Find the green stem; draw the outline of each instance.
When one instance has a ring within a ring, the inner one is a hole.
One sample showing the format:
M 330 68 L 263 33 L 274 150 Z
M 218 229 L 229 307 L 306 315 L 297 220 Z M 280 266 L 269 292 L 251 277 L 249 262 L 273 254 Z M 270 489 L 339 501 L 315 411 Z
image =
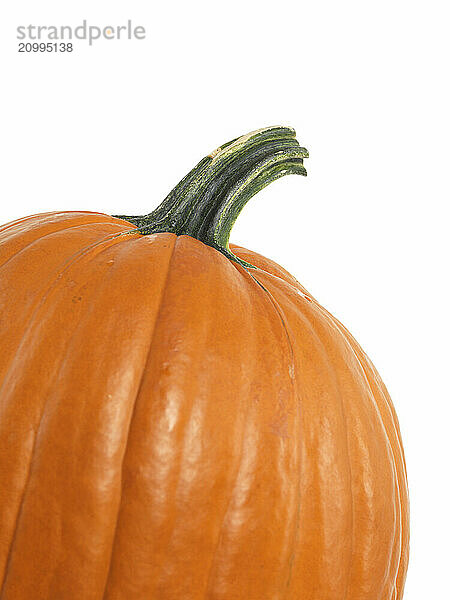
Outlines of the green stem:
M 248 200 L 271 182 L 287 174 L 296 174 L 307 175 L 302 160 L 308 156 L 307 150 L 299 145 L 293 129 L 284 127 L 270 127 L 250 133 L 225 144 L 203 159 L 187 174 L 156 209 L 147 215 L 139 216 L 117 216 L 134 224 L 142 235 L 147 235 L 160 232 L 171 232 L 177 235 L 189 235 L 216 249 L 235 261 L 247 267 L 252 266 L 234 256 L 229 249 L 229 239 L 232 226 Z

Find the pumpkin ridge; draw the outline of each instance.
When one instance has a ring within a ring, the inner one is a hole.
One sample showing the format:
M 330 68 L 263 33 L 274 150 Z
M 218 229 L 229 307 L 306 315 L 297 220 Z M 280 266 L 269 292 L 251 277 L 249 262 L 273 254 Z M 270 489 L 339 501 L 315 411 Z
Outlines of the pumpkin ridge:
M 406 465 L 402 440 L 398 421 L 392 401 L 389 396 L 382 380 L 379 374 L 370 359 L 356 340 L 346 327 L 335 317 L 323 307 L 319 305 L 321 309 L 342 331 L 346 338 L 353 347 L 361 362 L 366 365 L 366 369 L 371 372 L 374 382 L 376 383 L 381 395 L 384 397 L 387 407 L 391 417 L 396 436 L 396 441 L 398 444 L 401 451 L 401 461 L 405 478 L 407 478 Z
M 24 342 L 24 338 L 28 335 L 30 327 L 32 326 L 37 314 L 49 296 L 54 290 L 57 287 L 58 283 L 66 271 L 79 260 L 80 260 L 90 252 L 102 244 L 113 240 L 121 234 L 112 234 L 101 240 L 97 241 L 82 249 L 73 255 L 63 264 L 61 269 L 56 272 L 55 276 L 49 285 L 43 293 L 42 297 L 36 305 L 30 318 L 29 323 L 25 329 L 21 340 L 18 347 L 19 351 Z M 2 391 L 11 365 L 7 369 L 5 377 L 0 388 L 0 394 Z M 17 356 L 13 358 L 12 365 Z
M 117 234 L 112 237 L 110 236 L 91 245 L 84 249 L 85 252 L 77 253 L 72 261 L 59 271 L 51 283 L 44 292 L 41 299 L 34 310 L 25 329 L 18 347 L 18 351 L 11 362 L 7 370 L 0 389 L 0 395 L 9 377 L 9 374 L 17 358 L 20 357 L 20 349 L 29 335 L 35 322 L 47 299 L 57 286 L 60 280 L 60 276 L 76 262 L 87 255 L 89 251 L 95 249 L 100 245 L 116 238 Z M 6 556 L 4 572 L 0 592 L 1 599 L 7 581 L 12 554 L 20 520 L 24 501 L 31 471 L 35 447 L 39 432 L 40 425 L 45 409 L 46 402 L 44 401 L 41 412 L 40 418 L 34 435 L 33 446 L 30 455 L 28 470 L 16 515 L 16 518 L 7 556 Z
M 86 218 L 93 216 L 104 218 L 106 217 L 110 219 L 107 221 L 89 220 L 78 224 L 90 224 L 117 223 L 117 219 L 105 213 L 82 211 L 51 211 L 46 213 L 31 215 L 8 223 L 0 227 L 0 240 L 2 244 L 5 240 L 1 239 L 9 234 L 9 230 L 19 228 L 13 235 L 19 237 L 24 225 L 28 227 L 27 231 L 37 231 L 43 228 L 59 223 L 71 223 L 77 219 Z M 52 218 L 57 220 L 49 220 Z M 66 228 L 70 228 L 69 224 Z M 70 214 L 70 217 L 65 216 Z
M 286 318 L 280 305 L 276 300 L 271 292 L 257 279 L 251 271 L 237 265 L 236 268 L 244 274 L 248 274 L 251 278 L 268 297 L 281 323 L 290 352 L 290 371 L 289 375 L 293 396 L 296 400 L 298 410 L 301 411 L 301 403 L 298 394 L 297 387 L 294 382 L 295 380 L 295 370 L 294 351 L 292 342 L 287 325 Z M 301 490 L 300 492 L 301 482 L 299 478 L 298 487 L 298 498 L 296 516 L 295 534 L 292 543 L 293 547 L 290 554 L 288 576 L 287 578 L 285 594 L 288 594 L 289 587 L 291 582 L 293 563 L 300 530 L 300 520 Z
M 351 543 L 349 551 L 349 565 L 347 573 L 347 580 L 345 592 L 342 600 L 346 600 L 348 595 L 351 567 L 353 555 L 354 535 L 354 531 L 355 515 L 354 517 L 355 506 L 352 481 L 352 470 L 350 456 L 350 452 L 348 436 L 348 424 L 344 408 L 344 402 L 342 392 L 341 383 L 334 373 L 322 340 L 314 331 L 311 321 L 304 313 L 303 316 L 307 319 L 311 333 L 314 335 L 317 344 L 321 347 L 323 355 L 326 358 L 329 365 L 329 372 L 333 373 L 336 390 L 338 393 L 343 425 L 345 433 L 347 464 L 350 478 L 349 481 L 349 491 L 351 499 L 352 512 L 351 537 L 350 535 Z M 293 289 L 305 296 L 303 290 L 301 290 L 293 283 L 285 280 L 281 277 L 268 273 L 268 277 L 278 279 Z M 320 310 L 321 306 L 317 301 L 314 301 L 314 306 Z
M 366 370 L 361 362 L 360 358 L 343 330 L 338 325 L 338 328 L 342 333 L 350 346 L 370 391 L 370 397 L 375 408 L 385 436 L 385 440 L 390 450 L 390 453 L 396 486 L 396 494 L 398 502 L 398 506 L 396 512 L 396 529 L 399 529 L 399 539 L 401 543 L 403 535 L 402 530 L 402 511 L 401 502 L 400 483 L 395 456 L 390 438 L 387 432 L 386 426 L 373 391 L 373 386 L 367 376 Z M 397 581 L 403 548 L 400 542 L 400 550 L 395 571 L 393 590 L 391 594 L 391 599 L 397 587 Z M 391 561 L 397 535 L 394 533 L 391 555 Z M 389 580 L 389 571 L 386 575 L 386 580 Z M 331 319 L 336 325 L 336 320 L 332 318 Z
M 309 328 L 316 341 L 317 344 L 321 349 L 324 359 L 328 366 L 328 370 L 333 376 L 336 391 L 339 397 L 340 413 L 341 413 L 345 439 L 346 459 L 349 476 L 349 490 L 351 509 L 351 529 L 349 555 L 346 582 L 345 592 L 342 600 L 346 600 L 348 596 L 348 592 L 349 588 L 351 569 L 354 552 L 355 518 L 355 503 L 353 489 L 353 471 L 351 463 L 349 442 L 348 435 L 349 427 L 344 406 L 344 401 L 342 391 L 342 383 L 336 375 L 334 371 L 323 341 L 314 328 L 309 317 L 303 313 L 303 317 L 307 320 Z M 317 308 L 318 303 L 314 304 Z M 295 289 L 293 285 L 291 286 Z
M 52 216 L 60 216 L 77 213 L 78 214 L 90 214 L 101 215 L 106 213 L 102 213 L 91 211 L 66 211 L 49 211 L 41 213 L 36 213 L 19 218 L 5 223 L 0 226 L 0 234 L 4 231 L 21 224 L 25 223 L 38 217 L 42 218 Z
M 0 264 L 0 269 L 7 265 L 10 261 L 14 259 L 18 256 L 23 252 L 27 250 L 35 244 L 48 237 L 59 234 L 68 230 L 72 230 L 78 228 L 90 226 L 94 224 L 103 225 L 113 225 L 117 226 L 118 224 L 111 221 L 105 221 L 101 222 L 83 223 L 70 226 L 63 227 L 60 229 L 54 230 L 47 233 L 39 236 L 32 240 L 24 246 L 9 256 L 5 262 Z M 68 261 L 70 261 L 72 257 L 68 257 Z
M 243 458 L 244 442 L 245 434 L 248 426 L 249 410 L 247 410 L 246 413 L 245 424 L 242 429 L 242 433 L 240 441 L 239 457 L 238 464 L 239 465 L 236 471 L 233 483 L 230 487 L 230 493 L 224 510 L 221 519 L 221 523 L 215 546 L 212 555 L 206 580 L 205 594 L 208 595 L 210 591 L 212 583 L 212 576 L 215 565 L 215 559 L 221 543 L 224 533 L 223 534 L 225 521 L 231 507 L 240 473 L 240 467 Z
M 385 440 L 390 450 L 390 453 L 396 487 L 398 502 L 398 509 L 400 512 L 400 522 L 399 520 L 400 532 L 402 527 L 401 516 L 401 502 L 399 476 L 397 472 L 396 462 L 391 442 L 387 433 L 383 418 L 381 414 L 376 400 L 373 394 L 372 386 L 367 377 L 366 371 L 362 364 L 349 339 L 347 330 L 342 326 L 338 320 L 329 313 L 316 300 L 314 302 L 315 307 L 323 314 L 327 321 L 331 321 L 341 334 L 346 344 L 350 346 L 356 360 L 359 366 L 370 391 L 369 397 L 370 397 L 385 435 Z M 337 380 L 340 399 L 347 437 L 347 452 L 349 458 L 348 439 L 348 427 L 343 404 L 343 400 L 341 390 L 341 386 Z M 295 289 L 294 285 L 278 276 L 268 273 L 269 277 L 279 279 L 289 286 Z M 400 564 L 400 558 L 403 550 L 402 547 L 397 564 L 395 579 L 395 588 L 398 576 L 398 572 Z M 343 599 L 344 600 L 347 598 L 348 588 Z M 350 458 L 349 460 L 349 469 L 351 473 L 351 469 Z M 350 486 L 352 497 L 353 495 L 353 488 Z M 400 539 L 403 537 L 400 534 Z M 393 542 L 393 549 L 395 545 Z M 398 436 L 396 432 L 397 440 Z
M 353 488 L 353 472 L 350 455 L 349 433 L 349 427 L 344 406 L 344 401 L 342 391 L 342 383 L 339 379 L 333 372 L 331 363 L 324 346 L 323 340 L 316 335 L 317 342 L 322 348 L 324 356 L 327 360 L 329 367 L 329 371 L 333 374 L 336 388 L 338 394 L 342 418 L 345 434 L 345 442 L 347 461 L 349 476 L 349 492 L 351 500 L 351 528 L 349 556 L 349 563 L 347 572 L 345 593 L 342 600 L 347 600 L 350 583 L 351 570 L 354 552 L 355 520 L 355 502 Z M 314 332 L 310 319 L 306 316 L 312 332 L 313 330 Z M 319 304 L 315 302 L 315 307 L 320 308 Z
M 398 507 L 400 514 L 399 529 L 400 527 L 400 551 L 396 571 L 394 588 L 392 594 L 396 591 L 402 593 L 398 588 L 398 578 L 400 574 L 400 568 L 403 559 L 407 564 L 408 558 L 408 549 L 404 547 L 408 539 L 408 532 L 404 533 L 403 520 L 405 517 L 402 510 L 402 502 L 400 480 L 401 475 L 406 483 L 406 498 L 408 502 L 407 474 L 403 448 L 398 423 L 394 415 L 392 403 L 386 392 L 382 381 L 376 370 L 368 357 L 359 344 L 352 335 L 340 321 L 319 304 L 317 303 L 319 310 L 336 326 L 352 349 L 352 350 L 371 391 L 372 397 L 384 429 L 386 438 L 391 450 L 397 490 L 398 502 Z M 397 461 L 391 440 L 386 428 L 385 421 L 382 415 L 373 391 L 374 384 L 383 399 L 390 417 L 392 429 L 395 436 L 395 441 L 399 449 L 399 465 L 401 468 L 401 473 L 398 472 Z M 373 379 L 373 384 L 370 382 L 370 378 L 368 374 L 369 369 L 372 373 Z
M 158 308 L 156 313 L 146 357 L 143 363 L 143 368 L 138 388 L 136 393 L 130 418 L 128 428 L 127 440 L 125 446 L 125 450 L 122 459 L 122 473 L 127 452 L 128 444 L 137 402 L 142 388 L 142 384 L 151 353 L 153 344 L 153 337 L 161 312 L 164 301 L 170 270 L 176 247 L 178 240 L 177 236 L 174 241 L 170 256 L 168 260 L 163 284 L 161 288 Z M 107 576 L 106 576 L 102 598 L 103 600 L 107 593 L 110 576 L 115 544 L 122 506 L 123 494 L 123 479 L 121 476 L 121 490 L 113 536 Z
M 396 530 L 398 530 L 398 535 L 394 532 L 390 561 L 391 563 L 396 544 L 395 544 L 397 536 L 398 538 L 400 548 L 396 562 L 394 579 L 392 587 L 391 598 L 396 591 L 398 578 L 402 555 L 402 546 L 401 542 L 403 537 L 402 526 L 402 516 L 401 498 L 399 476 L 397 468 L 395 456 L 389 436 L 387 432 L 385 424 L 373 392 L 373 387 L 368 378 L 364 368 L 355 352 L 355 357 L 361 369 L 370 392 L 370 396 L 375 407 L 381 423 L 390 452 L 394 474 L 394 478 L 396 486 L 396 496 L 399 504 L 396 507 Z M 389 571 L 386 575 L 386 580 L 389 581 Z
M 350 475 L 349 484 L 349 494 L 351 498 L 352 512 L 352 519 L 351 544 L 349 551 L 346 594 L 343 599 L 347 598 L 354 551 L 353 549 L 354 541 L 354 536 L 356 532 L 354 523 L 355 523 L 354 511 L 355 503 L 353 492 L 353 478 L 348 437 L 349 426 L 344 407 L 342 390 L 343 382 L 336 375 L 328 352 L 325 347 L 324 341 L 321 336 L 317 333 L 317 328 L 313 323 L 310 316 L 304 310 L 300 310 L 301 318 L 307 327 L 310 333 L 315 340 L 318 348 L 320 348 L 323 359 L 327 366 L 327 370 L 332 378 L 336 392 L 339 396 L 340 400 L 340 413 L 342 417 L 343 428 L 346 433 L 346 438 L 347 458 L 346 462 L 348 471 Z M 281 294 L 284 294 L 284 287 L 296 294 L 300 291 L 289 282 L 269 272 L 263 272 L 270 282 L 280 290 Z M 315 310 L 322 308 L 315 300 L 312 304 Z M 305 300 L 305 306 L 311 305 L 307 297 Z M 346 342 L 345 337 L 341 334 L 341 341 Z M 301 298 L 303 298 L 303 291 L 301 291 Z M 292 302 L 289 298 L 287 302 Z
M 408 549 L 407 547 L 408 533 L 404 531 L 403 523 L 403 519 L 407 518 L 403 513 L 400 480 L 401 474 L 407 484 L 407 475 L 402 444 L 392 411 L 391 405 L 388 401 L 384 390 L 375 377 L 373 377 L 373 385 L 370 381 L 368 370 L 370 368 L 374 371 L 370 361 L 354 338 L 350 335 L 349 339 L 352 346 L 356 346 L 354 350 L 365 374 L 368 384 L 372 390 L 375 384 L 379 394 L 384 400 L 386 407 L 391 419 L 393 431 L 395 435 L 395 440 L 400 450 L 399 455 L 399 461 L 402 473 L 398 473 L 397 460 L 393 451 L 392 444 L 387 433 L 390 445 L 392 449 L 396 480 L 398 496 L 398 506 L 400 514 L 399 526 L 400 532 L 400 549 L 395 578 L 394 586 L 391 598 L 397 593 L 401 594 L 402 590 L 398 588 L 400 584 L 403 589 L 404 582 L 399 583 L 400 570 L 401 564 L 408 561 Z M 408 497 L 407 488 L 406 486 L 406 496 Z
M 37 213 L 30 215 L 25 216 L 8 222 L 0 226 L 0 234 L 9 229 L 16 226 L 31 220 L 37 217 L 49 216 L 50 215 L 55 214 L 52 210 L 44 213 Z M 64 214 L 64 210 L 56 213 L 59 214 Z
M 368 385 L 367 396 L 378 418 L 379 424 L 384 435 L 384 439 L 389 450 L 388 455 L 389 455 L 393 478 L 395 483 L 396 495 L 399 499 L 399 483 L 396 468 L 393 450 L 383 419 L 380 413 L 378 405 L 374 397 L 370 386 Z M 317 302 L 316 307 L 320 313 L 324 316 L 326 321 L 333 324 L 337 329 L 340 334 L 343 341 L 350 350 L 360 368 L 360 374 L 368 384 L 364 370 L 357 356 L 353 350 L 345 334 L 336 324 L 334 318 L 330 318 L 329 313 Z M 391 547 L 391 556 L 394 547 L 397 527 L 398 523 L 397 512 L 397 507 L 395 507 L 395 523 Z M 384 591 L 386 584 L 389 585 L 389 572 L 387 572 L 386 577 L 382 585 Z M 344 415 L 346 426 L 346 430 L 348 431 L 347 419 L 344 410 Z M 340 391 L 342 385 L 338 380 L 338 387 Z M 353 528 L 353 533 L 352 540 L 353 544 L 355 530 Z M 350 472 L 352 472 L 351 463 L 349 463 Z M 353 484 L 352 487 L 352 498 L 353 496 Z M 342 401 L 342 394 L 340 394 L 341 399 Z M 348 585 L 350 580 L 349 578 Z
M 386 444 L 389 449 L 390 462 L 392 466 L 393 480 L 395 484 L 395 496 L 397 500 L 395 507 L 395 527 L 393 533 L 393 541 L 392 546 L 394 551 L 399 529 L 403 532 L 399 539 L 400 552 L 401 556 L 398 560 L 398 569 L 395 576 L 397 582 L 396 586 L 400 597 L 404 582 L 404 578 L 408 557 L 408 550 L 407 546 L 408 534 L 407 524 L 408 520 L 407 487 L 407 482 L 403 450 L 400 433 L 392 403 L 381 379 L 371 361 L 344 325 L 315 300 L 314 306 L 340 334 L 353 355 L 355 360 L 359 366 L 361 376 L 366 380 L 368 396 L 376 413 L 383 432 Z M 384 416 L 380 408 L 380 400 L 377 400 L 374 390 L 376 390 L 386 408 L 387 416 Z M 368 372 L 372 372 L 372 376 L 368 377 Z M 402 513 L 405 505 L 406 514 Z M 403 577 L 403 581 L 399 578 Z
M 207 569 L 212 558 L 214 548 L 217 544 L 217 533 L 223 522 L 225 521 L 223 531 L 223 542 L 219 539 L 220 548 L 214 559 L 215 565 L 210 580 L 212 580 L 211 587 L 211 596 L 223 598 L 244 598 L 237 591 L 234 595 L 228 587 L 226 574 L 229 570 L 241 572 L 241 577 L 245 576 L 239 566 L 240 562 L 236 562 L 236 552 L 241 556 L 245 554 L 245 548 L 242 544 L 241 536 L 237 532 L 233 533 L 235 520 L 239 521 L 241 512 L 249 510 L 252 521 L 255 525 L 257 522 L 258 513 L 252 513 L 251 504 L 252 491 L 248 491 L 247 480 L 251 475 L 251 487 L 257 494 L 260 488 L 267 486 L 255 484 L 261 481 L 258 471 L 255 470 L 254 460 L 261 464 L 260 454 L 256 449 L 255 443 L 252 439 L 267 439 L 269 444 L 272 444 L 271 440 L 277 438 L 268 431 L 266 431 L 261 438 L 261 428 L 254 424 L 262 422 L 260 416 L 262 412 L 263 404 L 254 399 L 253 395 L 247 396 L 247 391 L 253 394 L 254 386 L 246 387 L 251 383 L 245 375 L 241 387 L 245 385 L 246 392 L 239 404 L 242 407 L 239 416 L 239 429 L 235 429 L 232 433 L 235 440 L 233 454 L 234 455 L 225 461 L 224 466 L 227 470 L 227 482 L 220 497 L 220 504 L 215 508 L 210 508 L 211 514 L 214 518 L 214 527 L 208 528 L 208 554 L 205 553 L 201 568 L 202 573 L 196 573 L 194 578 L 202 580 L 201 586 L 195 587 L 195 592 L 192 597 L 198 598 L 209 597 L 208 592 L 204 592 L 206 583 L 203 578 L 207 574 Z M 278 317 L 274 311 L 265 294 L 260 294 L 260 288 L 247 278 L 243 279 L 240 273 L 235 269 L 235 265 L 226 260 L 216 251 L 210 249 L 187 236 L 183 236 L 184 243 L 197 248 L 203 253 L 211 254 L 215 262 L 223 264 L 226 270 L 234 272 L 236 274 L 228 281 L 237 283 L 238 289 L 240 289 L 239 296 L 245 295 L 243 306 L 247 306 L 252 313 L 249 299 L 254 306 L 256 301 L 256 306 L 254 316 L 255 320 L 254 325 L 248 320 L 245 312 L 237 319 L 233 317 L 234 321 L 240 321 L 244 327 L 247 322 L 249 328 L 256 327 L 256 336 L 254 337 L 249 329 L 248 333 L 253 339 L 249 340 L 250 363 L 244 363 L 244 372 L 251 369 L 252 374 L 248 376 L 257 384 L 260 372 L 259 361 L 255 351 L 257 352 L 261 338 L 258 332 L 259 327 L 258 323 L 264 323 L 264 330 L 268 332 L 271 331 L 277 337 L 271 338 L 264 337 L 269 347 L 273 340 L 277 340 L 282 333 Z M 287 504 L 282 497 L 277 495 L 277 499 L 273 506 L 279 506 L 282 511 L 289 515 L 289 525 L 285 532 L 282 529 L 278 537 L 290 540 L 293 534 L 293 528 L 292 524 L 295 507 L 295 501 L 291 502 L 294 492 L 291 487 L 290 494 L 291 500 Z M 252 411 L 249 414 L 250 419 L 246 434 L 245 445 L 243 454 L 244 458 L 240 469 L 239 478 L 235 491 L 231 490 L 231 486 L 235 480 L 235 475 L 239 474 L 233 469 L 238 459 L 237 454 L 240 450 L 241 428 L 245 422 L 245 412 L 248 405 Z M 276 349 L 276 356 L 280 357 L 281 363 L 277 357 L 277 364 L 284 365 L 280 375 L 284 389 L 289 393 L 289 404 L 292 408 L 293 402 L 292 395 L 289 389 L 290 382 L 286 379 L 288 371 L 287 366 L 288 360 L 287 355 L 288 349 L 283 339 L 280 339 L 282 350 Z M 185 542 L 183 551 L 176 558 L 176 555 L 168 555 L 164 552 L 171 565 L 179 565 L 183 557 L 183 553 L 189 548 L 189 558 L 195 553 L 195 546 L 189 545 L 187 546 Z M 175 472 L 177 471 L 178 455 L 173 455 L 173 467 L 172 472 L 175 476 L 170 478 L 174 483 L 170 488 L 171 497 L 175 499 L 175 491 L 177 484 L 177 476 Z M 160 587 L 153 591 L 153 595 L 149 590 L 148 593 L 150 598 L 164 596 L 164 583 L 168 581 L 165 573 L 161 573 L 161 578 Z M 177 546 L 166 544 L 166 540 L 173 540 L 173 534 L 172 521 L 167 527 L 169 534 L 161 542 L 168 551 L 177 552 Z M 283 574 L 286 570 L 286 562 L 281 563 L 276 562 L 277 581 L 280 580 L 282 587 L 286 578 Z M 224 310 L 228 310 L 228 305 L 230 308 L 230 314 L 235 313 L 232 309 L 233 303 L 229 305 L 226 298 L 228 286 L 224 286 L 220 302 L 224 302 Z M 293 458 L 289 459 L 286 454 L 280 454 L 280 459 L 290 464 L 291 472 L 295 469 L 294 463 L 299 462 Z M 114 587 L 120 583 L 120 579 L 112 581 L 115 585 L 110 586 L 111 597 L 115 597 L 113 593 L 118 594 L 118 590 Z M 226 512 L 229 512 L 225 520 L 223 515 L 226 509 L 225 503 L 229 503 L 230 494 L 232 496 L 231 509 Z M 187 421 L 188 412 L 189 404 L 184 404 L 185 408 L 181 408 L 181 414 L 184 415 L 183 420 Z M 178 448 L 182 449 L 181 437 L 184 430 L 184 425 L 180 426 Z M 247 536 L 248 530 L 242 522 L 237 526 L 237 530 L 241 530 Z M 124 543 L 127 530 L 127 527 L 131 527 L 131 520 L 124 524 L 123 539 Z M 117 551 L 122 560 L 127 557 L 123 553 L 123 546 L 117 549 Z M 170 287 L 172 293 L 177 289 L 174 277 Z M 202 485 L 200 480 L 196 479 L 195 486 L 199 486 L 196 495 L 200 492 Z M 283 475 L 283 471 L 273 473 L 276 478 L 281 480 Z M 203 372 L 201 366 L 195 366 L 195 374 Z M 148 380 L 149 387 L 147 388 L 149 393 L 155 387 L 151 387 L 151 375 Z M 267 396 L 266 405 L 268 409 L 273 401 Z M 262 595 L 253 595 L 250 593 L 247 597 L 252 598 L 264 597 Z M 226 398 L 227 393 L 226 388 L 223 390 L 224 398 L 224 404 L 227 404 Z M 240 497 L 248 495 L 245 501 L 245 509 Z M 219 288 L 222 284 L 219 275 L 216 282 Z M 254 459 L 247 460 L 249 453 L 255 454 Z M 194 388 L 188 393 L 193 397 L 194 394 L 195 382 L 193 382 Z M 242 361 L 246 351 L 241 350 L 242 354 L 239 355 Z M 291 439 L 292 447 L 297 444 L 296 439 Z M 183 519 L 183 513 L 178 513 L 178 519 Z M 220 589 L 223 584 L 229 594 Z M 273 580 L 273 575 L 267 576 L 272 584 Z M 154 368 L 157 369 L 158 358 L 154 363 Z M 272 383 L 273 387 L 273 392 L 276 393 L 276 388 L 274 383 Z M 191 576 L 192 572 L 186 572 L 187 577 Z M 267 557 L 269 561 L 277 557 Z M 204 400 L 207 405 L 207 396 L 204 396 Z M 172 594 L 167 591 L 168 597 L 172 597 Z M 183 593 L 178 596 L 173 596 L 184 598 Z M 261 521 L 260 525 L 264 527 L 265 523 Z M 215 268 L 211 267 L 211 275 Z M 200 522 L 200 514 L 196 517 Z M 159 579 L 158 571 L 155 576 Z M 194 294 L 196 298 L 199 298 L 198 294 Z M 159 371 L 155 370 L 155 377 Z M 270 507 L 269 514 L 273 514 Z M 243 284 L 238 283 L 240 278 Z M 293 428 L 292 431 L 297 431 L 297 428 Z M 175 269 L 179 268 L 178 262 Z M 183 283 L 188 281 L 183 278 Z M 170 312 L 166 315 L 170 318 Z M 161 399 L 164 401 L 164 393 Z M 128 518 L 132 518 L 131 512 Z M 149 561 L 152 555 L 148 555 Z M 115 569 L 119 566 L 115 563 Z M 189 593 L 185 597 L 191 597 Z M 266 363 L 269 368 L 270 362 Z M 156 584 L 153 583 L 152 590 Z M 195 504 L 191 506 L 195 509 Z M 136 594 L 136 598 L 141 597 Z M 276 589 L 279 589 L 278 583 Z M 298 454 L 297 450 L 293 451 Z M 272 382 L 276 380 L 272 378 Z M 262 394 L 264 397 L 264 390 Z
M 341 332 L 349 344 L 354 347 L 353 351 L 358 361 L 361 365 L 361 369 L 365 373 L 367 379 L 366 369 L 361 362 L 362 358 L 372 370 L 376 372 L 370 360 L 352 335 L 338 319 L 332 315 L 316 300 L 308 293 L 308 297 L 312 300 L 317 308 L 329 319 L 330 319 Z M 407 476 L 404 456 L 404 452 L 398 425 L 394 415 L 392 402 L 388 401 L 386 394 L 382 386 L 377 383 L 377 379 L 373 378 L 379 392 L 384 398 L 385 403 L 391 417 L 396 441 L 400 449 L 400 461 L 402 469 L 402 474 L 407 483 Z M 301 284 L 295 285 L 295 281 L 286 280 L 282 276 L 267 272 L 263 269 L 258 268 L 257 270 L 261 270 L 271 278 L 278 279 L 303 295 L 304 293 Z M 400 574 L 400 567 L 403 559 L 407 560 L 407 554 L 404 543 L 401 543 L 400 554 L 396 577 L 396 583 Z M 397 469 L 395 457 L 391 443 L 388 437 L 388 442 L 392 450 L 395 470 L 395 480 L 399 495 L 400 493 L 400 475 Z M 401 540 L 403 539 L 402 512 L 401 500 L 398 505 L 400 512 L 400 526 L 402 530 Z M 378 410 L 378 404 L 375 399 L 373 401 Z M 372 388 L 372 384 L 368 381 L 368 385 Z M 379 374 L 377 378 L 381 380 Z M 405 539 L 407 538 L 407 534 L 405 534 Z M 384 427 L 384 419 L 382 421 Z

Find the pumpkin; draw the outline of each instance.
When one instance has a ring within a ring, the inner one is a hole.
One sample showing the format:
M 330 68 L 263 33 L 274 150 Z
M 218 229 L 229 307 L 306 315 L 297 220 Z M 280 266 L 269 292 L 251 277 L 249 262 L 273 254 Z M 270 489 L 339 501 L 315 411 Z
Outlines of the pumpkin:
M 408 558 L 408 499 L 404 458 L 398 423 L 389 394 L 373 365 L 349 332 L 280 266 L 258 254 L 228 243 L 231 227 L 248 199 L 270 182 L 289 173 L 306 174 L 302 161 L 307 155 L 290 128 L 272 127 L 233 140 L 202 160 L 149 216 L 113 216 L 92 212 L 55 212 L 25 217 L 0 228 L 0 546 L 1 600 L 394 600 L 402 597 Z

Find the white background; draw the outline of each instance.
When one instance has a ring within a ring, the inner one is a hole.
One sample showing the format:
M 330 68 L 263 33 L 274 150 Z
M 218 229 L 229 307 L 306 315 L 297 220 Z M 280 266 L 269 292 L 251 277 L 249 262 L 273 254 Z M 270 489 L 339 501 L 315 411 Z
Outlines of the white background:
M 348 326 L 378 367 L 393 397 L 401 423 L 410 483 L 412 530 L 410 570 L 405 595 L 406 600 L 447 597 L 449 518 L 448 468 L 449 450 L 448 262 L 449 150 L 449 63 L 448 20 L 444 2 L 360 1 L 210 2 L 79 1 L 73 3 L 45 0 L 1 4 L 1 139 L 0 222 L 47 210 L 84 210 L 134 214 L 149 212 L 199 159 L 226 140 L 260 127 L 276 124 L 294 125 L 301 143 L 309 149 L 308 178 L 287 177 L 267 188 L 248 204 L 233 230 L 232 240 L 271 257 L 291 271 L 319 301 Z M 17 25 L 79 25 L 84 18 L 92 25 L 119 25 L 130 19 L 148 30 L 145 41 L 98 41 L 92 46 L 76 40 L 73 54 L 18 54 Z

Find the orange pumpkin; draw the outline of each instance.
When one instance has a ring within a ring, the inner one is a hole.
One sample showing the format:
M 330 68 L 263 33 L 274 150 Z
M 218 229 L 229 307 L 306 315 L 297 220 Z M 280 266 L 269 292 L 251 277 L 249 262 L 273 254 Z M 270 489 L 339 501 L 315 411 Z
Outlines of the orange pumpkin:
M 287 272 L 267 258 L 228 243 L 230 228 L 247 200 L 269 182 L 287 173 L 304 173 L 303 160 L 307 155 L 290 128 L 267 128 L 232 141 L 201 161 L 152 214 L 141 217 L 118 217 L 86 212 L 49 213 L 26 217 L 0 228 L 0 546 L 1 600 L 399 600 L 402 596 L 408 558 L 408 505 L 406 475 L 398 422 L 389 395 L 373 365 L 350 334 Z

